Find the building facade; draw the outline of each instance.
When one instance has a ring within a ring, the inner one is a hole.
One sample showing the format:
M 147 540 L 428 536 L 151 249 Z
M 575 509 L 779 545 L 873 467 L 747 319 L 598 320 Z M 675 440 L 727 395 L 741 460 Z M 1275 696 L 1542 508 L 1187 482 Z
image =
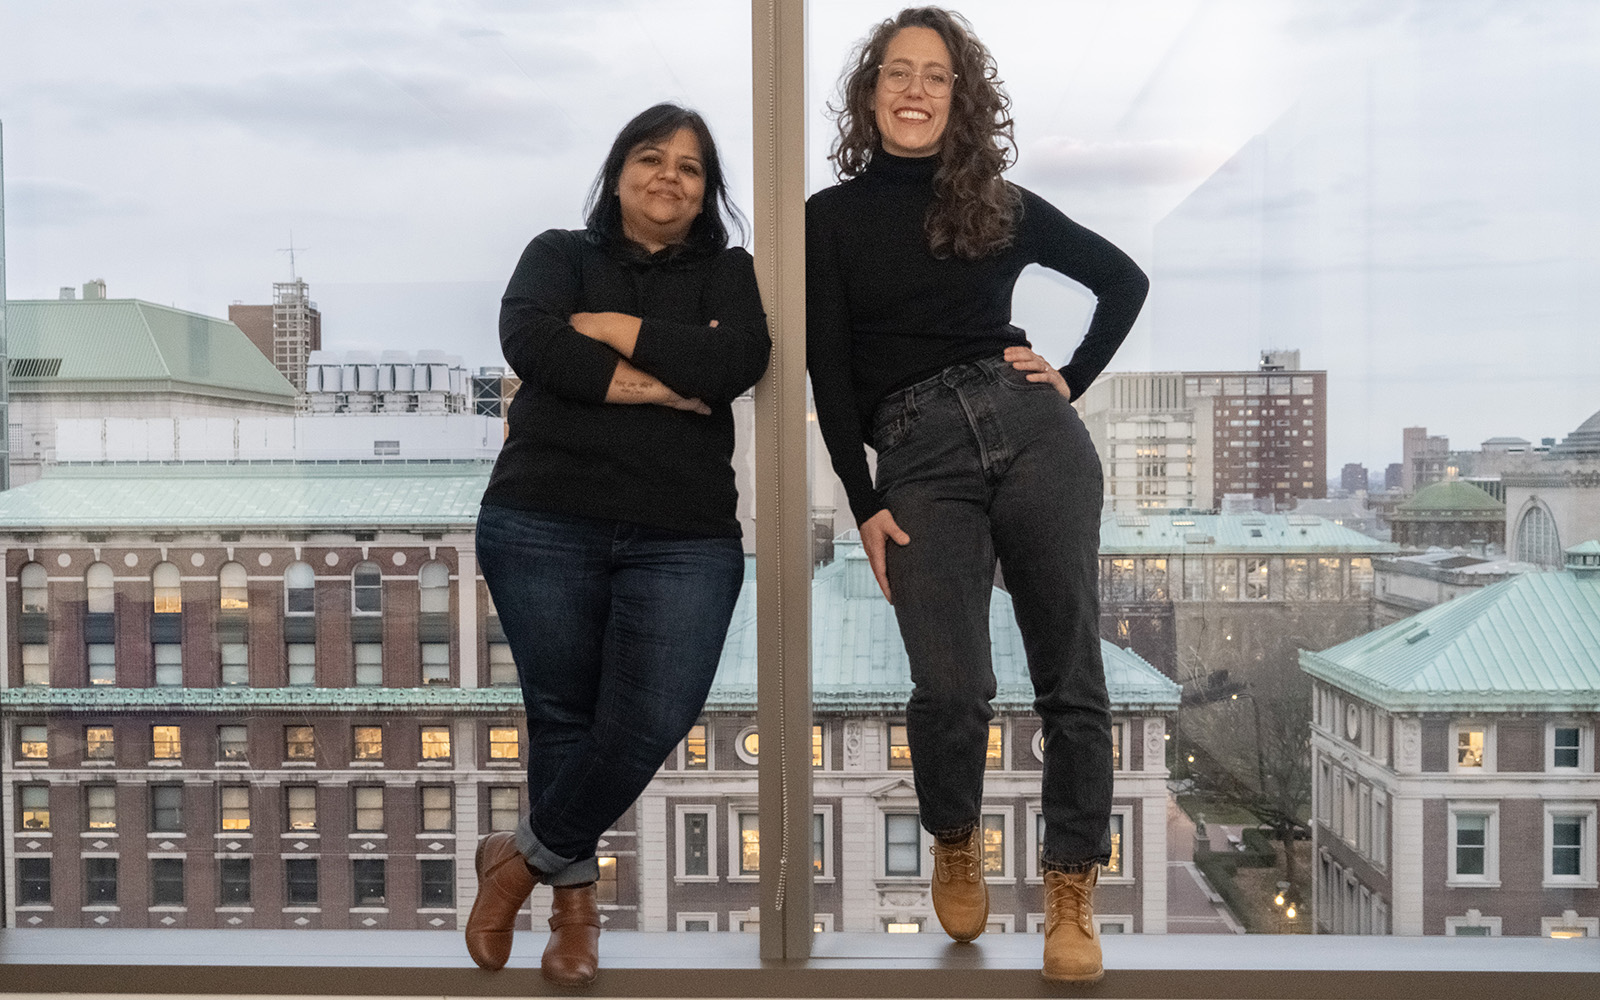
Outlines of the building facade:
M 1404 493 L 1413 494 L 1422 488 L 1445 479 L 1448 474 L 1450 454 L 1448 438 L 1444 436 L 1429 436 L 1425 427 L 1409 427 L 1402 430 L 1402 473 L 1401 488 Z
M 1600 411 L 1596 413 L 1538 459 L 1517 470 L 1506 470 L 1500 477 L 1505 491 L 1507 544 L 1514 559 L 1547 567 L 1560 566 L 1564 548 L 1600 537 Z
M 1394 546 L 1316 517 L 1293 514 L 1191 515 L 1193 514 L 1106 514 L 1102 520 L 1100 558 L 1101 636 L 1133 650 L 1167 676 L 1187 684 L 1224 670 L 1236 680 L 1262 669 L 1292 669 L 1297 649 L 1320 649 L 1364 633 L 1372 627 L 1372 558 L 1393 553 Z
M 457 465 L 269 465 L 63 468 L 0 499 L 5 564 L 0 807 L 6 838 L 6 927 L 458 928 L 476 893 L 472 853 L 481 834 L 513 827 L 525 810 L 525 735 L 516 672 L 474 557 L 473 526 L 488 467 Z M 918 829 L 902 715 L 910 687 L 903 649 L 857 544 L 846 542 L 814 581 L 816 923 L 821 930 L 919 930 L 931 921 L 927 836 Z M 600 893 L 604 925 L 618 930 L 754 930 L 761 849 L 756 789 L 754 568 L 750 569 L 705 717 L 642 798 L 603 838 Z M 1104 651 L 1116 725 L 1115 856 L 1102 884 L 1099 919 L 1105 932 L 1164 932 L 1166 916 L 1166 727 L 1179 691 L 1135 655 L 1107 644 Z M 1021 646 L 1005 593 L 995 590 L 993 615 L 997 697 L 983 823 L 994 932 L 1034 932 L 1044 911 L 1038 862 L 1040 751 Z M 538 890 L 520 926 L 542 925 L 549 889 Z
M 1419 489 L 1414 496 L 1398 505 L 1390 516 L 1391 536 L 1395 543 L 1405 548 L 1426 549 L 1431 547 L 1490 546 L 1503 548 L 1505 541 L 1505 505 L 1478 486 L 1458 479 L 1445 479 Z
M 1566 571 L 1523 574 L 1322 652 L 1302 652 L 1300 665 L 1315 681 L 1313 725 L 1313 840 L 1317 862 L 1314 911 L 1319 931 L 1357 934 L 1593 937 L 1600 933 L 1600 885 L 1596 879 L 1596 803 L 1600 796 L 1595 739 L 1600 699 L 1600 542 L 1569 549 Z
M 309 287 L 303 279 L 296 278 L 288 282 L 273 283 L 273 303 L 265 305 L 232 304 L 229 308 L 229 320 L 243 330 L 251 342 L 298 391 L 304 391 L 307 365 L 312 351 L 321 350 L 321 316 L 316 304 L 309 299 Z

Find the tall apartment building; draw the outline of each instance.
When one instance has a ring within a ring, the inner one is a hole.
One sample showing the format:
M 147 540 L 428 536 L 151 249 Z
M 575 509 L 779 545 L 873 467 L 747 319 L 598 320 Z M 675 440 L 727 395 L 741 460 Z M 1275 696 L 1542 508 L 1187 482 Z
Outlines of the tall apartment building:
M 299 465 L 53 468 L 43 480 L 0 496 L 4 640 L 0 648 L 0 835 L 5 835 L 6 927 L 458 929 L 476 893 L 473 853 L 480 834 L 512 828 L 525 810 L 526 737 L 515 668 L 475 559 L 473 526 L 488 467 L 478 463 L 383 466 Z M 903 716 L 910 685 L 904 650 L 857 542 L 845 544 L 813 582 L 813 825 L 814 921 L 819 930 L 932 930 L 928 836 L 918 826 Z M 756 928 L 761 853 L 757 788 L 755 583 L 749 569 L 705 715 L 639 802 L 604 835 L 599 893 L 606 928 L 734 932 Z M 1114 726 L 1113 859 L 1102 875 L 1097 916 L 1103 932 L 1164 932 L 1167 882 L 1165 734 L 1179 691 L 1133 652 L 1103 645 Z M 992 592 L 997 692 L 983 810 L 984 872 L 993 898 L 990 932 L 1037 932 L 1045 909 L 1038 861 L 1041 752 L 1025 658 L 1006 593 Z M 542 927 L 549 890 L 540 888 L 517 924 Z
M 1346 463 L 1341 471 L 1341 490 L 1347 493 L 1366 492 L 1369 488 L 1369 473 L 1365 466 L 1359 463 Z
M 308 284 L 297 278 L 289 282 L 273 283 L 273 303 L 266 305 L 233 304 L 229 306 L 229 320 L 237 325 L 257 348 L 299 392 L 305 392 L 306 370 L 311 351 L 321 350 L 321 317 L 315 302 L 310 301 Z
M 1568 548 L 1564 571 L 1522 574 L 1449 601 L 1333 648 L 1300 654 L 1301 668 L 1314 679 L 1312 826 L 1316 862 L 1313 914 L 1322 932 L 1355 934 L 1600 937 L 1600 882 L 1597 878 L 1597 735 L 1600 702 L 1600 541 Z
M 1326 497 L 1326 371 L 1299 371 L 1299 351 L 1268 351 L 1256 371 L 1198 371 L 1159 373 L 1110 373 L 1097 380 L 1077 403 L 1103 462 L 1107 505 L 1113 510 L 1215 509 L 1226 494 L 1246 494 L 1270 500 L 1274 507 L 1290 508 L 1296 500 Z

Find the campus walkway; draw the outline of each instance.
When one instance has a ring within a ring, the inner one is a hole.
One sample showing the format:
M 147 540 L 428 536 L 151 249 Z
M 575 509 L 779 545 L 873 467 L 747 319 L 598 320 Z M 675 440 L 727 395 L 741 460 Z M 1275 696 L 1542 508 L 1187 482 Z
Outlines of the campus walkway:
M 1244 930 L 1193 863 L 1195 825 L 1177 804 L 1174 796 L 1169 794 L 1167 807 L 1168 823 L 1168 933 L 1244 934 Z M 1216 838 L 1221 832 L 1208 829 L 1208 839 Z

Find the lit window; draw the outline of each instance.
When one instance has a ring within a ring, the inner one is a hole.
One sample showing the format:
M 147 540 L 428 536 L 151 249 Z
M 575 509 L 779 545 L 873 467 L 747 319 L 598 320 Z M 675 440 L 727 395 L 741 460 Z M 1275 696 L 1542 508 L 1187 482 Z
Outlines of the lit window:
M 381 761 L 383 757 L 383 737 L 382 728 L 378 726 L 353 726 L 354 759 L 358 761 Z
M 490 727 L 489 732 L 489 760 L 517 760 L 519 756 L 519 739 L 518 730 L 514 727 Z
M 449 609 L 449 568 L 441 562 L 430 562 L 419 568 L 419 610 L 423 613 L 446 613 Z
M 220 681 L 223 686 L 245 686 L 249 684 L 248 647 L 246 643 L 220 643 Z
M 1284 595 L 1286 600 L 1307 600 L 1310 596 L 1310 583 L 1309 562 L 1307 558 L 1286 558 L 1284 562 Z
M 1458 769 L 1482 769 L 1485 765 L 1485 729 L 1462 727 L 1457 732 L 1456 765 Z
M 181 589 L 179 569 L 174 564 L 164 562 L 156 566 L 152 573 L 152 582 L 154 595 L 153 610 L 156 614 L 179 613 L 182 609 Z
M 18 727 L 19 737 L 19 754 L 22 759 L 29 760 L 47 760 L 49 756 L 48 747 L 48 731 L 45 725 L 24 725 Z
M 902 724 L 890 724 L 889 729 L 888 765 L 889 769 L 910 769 L 912 765 L 906 725 Z
M 153 785 L 151 789 L 151 830 L 155 832 L 180 832 L 184 831 L 182 794 L 183 790 L 182 785 Z
M 152 760 L 181 760 L 181 732 L 179 726 L 167 725 L 152 726 Z
M 689 769 L 708 769 L 707 736 L 707 728 L 705 724 L 697 724 L 691 727 L 684 740 L 684 768 Z
M 317 829 L 317 791 L 315 786 L 289 786 L 286 791 L 287 826 L 290 831 L 313 831 Z
M 315 612 L 315 574 L 313 568 L 306 562 L 294 562 L 286 568 L 284 577 L 285 597 L 285 613 L 289 615 L 309 615 Z
M 354 644 L 355 685 L 360 686 L 381 686 L 383 682 L 383 648 L 381 643 L 369 643 L 363 642 Z
M 448 684 L 450 677 L 450 643 L 421 643 L 421 657 L 422 679 L 424 685 Z
M 901 921 L 886 919 L 884 923 L 884 929 L 886 933 L 920 933 L 922 928 L 921 920 Z
M 102 563 L 96 563 L 88 567 L 85 575 L 87 603 L 87 611 L 92 614 L 109 614 L 115 611 L 114 575 L 109 565 Z
M 50 787 L 41 785 L 26 785 L 20 787 L 20 829 L 26 831 L 45 831 L 51 829 Z
M 182 646 L 176 643 L 153 644 L 154 674 L 155 685 L 162 687 L 178 687 L 183 685 Z
M 981 818 L 981 831 L 982 871 L 984 876 L 1004 876 L 1006 867 L 1005 830 L 1004 816 L 1000 814 L 984 814 Z
M 287 893 L 285 902 L 291 906 L 315 906 L 320 899 L 318 881 L 319 869 L 318 858 L 289 858 L 284 860 Z
M 885 843 L 884 870 L 886 876 L 919 876 L 921 872 L 921 835 L 919 819 L 916 814 L 897 814 L 885 814 Z
M 357 614 L 379 614 L 382 610 L 382 580 L 380 568 L 375 562 L 368 561 L 357 565 L 352 573 L 352 611 Z
M 354 831 L 359 832 L 381 832 L 384 828 L 384 788 L 380 786 L 359 786 L 354 789 Z
M 812 764 L 814 768 L 824 767 L 824 745 L 823 728 L 820 724 L 812 726 L 811 740 Z
M 221 788 L 221 830 L 226 831 L 249 831 L 251 826 L 249 787 L 240 785 L 226 785 Z
M 616 904 L 618 900 L 617 860 L 614 856 L 600 855 L 596 859 L 599 873 L 596 883 L 596 902 L 601 905 Z
M 91 726 L 85 728 L 85 759 L 92 760 L 113 760 L 115 756 L 114 731 L 112 727 L 106 726 Z
M 1148 602 L 1164 602 L 1169 600 L 1167 558 L 1145 558 L 1143 562 L 1143 599 Z
M 49 657 L 49 648 L 47 644 L 40 643 L 21 645 L 22 667 L 22 683 L 27 686 L 48 686 L 50 682 Z
M 490 832 L 513 831 L 519 826 L 521 816 L 520 795 L 518 788 L 494 787 L 489 790 L 490 818 Z
M 85 788 L 86 822 L 87 828 L 93 830 L 111 830 L 116 828 L 115 785 L 90 785 Z
M 1337 601 L 1343 598 L 1342 564 L 1339 558 L 1319 557 L 1316 562 L 1316 571 L 1313 581 L 1314 599 L 1320 601 Z
M 738 817 L 739 829 L 739 875 L 757 875 L 760 869 L 760 845 L 759 816 L 754 813 L 740 813 Z
M 455 906 L 454 891 L 453 862 L 446 859 L 425 859 L 420 861 L 420 881 L 419 904 L 421 908 L 451 908 Z
M 84 902 L 90 905 L 114 905 L 117 901 L 117 857 L 89 857 L 84 859 L 85 867 Z
M 1245 597 L 1249 600 L 1265 600 L 1269 598 L 1270 586 L 1269 560 L 1253 558 L 1245 560 Z
M 23 614 L 43 614 L 47 612 L 48 600 L 48 587 L 47 572 L 44 566 L 38 563 L 29 563 L 21 568 L 19 575 Z
M 151 904 L 159 906 L 182 906 L 185 898 L 183 867 L 184 862 L 182 858 L 163 857 L 150 859 Z
M 453 788 L 448 785 L 426 785 L 421 787 L 422 827 L 424 832 L 450 832 L 453 828 Z
M 515 686 L 520 682 L 510 646 L 506 643 L 492 642 L 488 644 L 489 682 L 491 686 Z
M 451 733 L 449 727 L 443 726 L 424 726 L 421 731 L 422 756 L 423 760 L 448 760 L 452 756 L 451 749 Z
M 315 668 L 316 660 L 314 643 L 292 643 L 287 645 L 288 675 L 289 686 L 315 686 Z
M 251 858 L 226 857 L 219 859 L 219 902 L 221 906 L 249 906 L 251 901 Z
M 243 610 L 248 608 L 248 590 L 246 570 L 240 563 L 230 562 L 223 565 L 219 571 L 220 600 L 219 604 L 220 610 Z
M 1371 559 L 1367 557 L 1352 557 L 1350 561 L 1350 584 L 1352 593 L 1359 596 L 1370 596 L 1373 591 L 1374 572 Z
M 116 680 L 115 659 L 115 645 L 110 643 L 92 643 L 87 645 L 87 658 L 88 680 L 91 685 L 114 685 Z
M 986 769 L 1001 769 L 1005 768 L 1004 749 L 1003 724 L 990 724 L 988 728 L 985 764 Z
M 1219 558 L 1213 561 L 1213 599 L 1218 600 L 1235 600 L 1238 596 L 1238 568 L 1239 560 L 1235 558 Z
M 1124 724 L 1120 723 L 1114 723 L 1110 730 L 1112 745 L 1112 767 L 1114 771 L 1122 771 L 1123 763 L 1122 747 Z
M 1110 818 L 1110 830 L 1109 834 L 1110 850 L 1110 858 L 1102 867 L 1103 872 L 1109 876 L 1121 876 L 1123 872 L 1123 857 L 1122 852 L 1124 819 L 1123 815 L 1113 813 Z
M 818 876 L 826 876 L 826 831 L 828 816 L 823 813 L 814 813 L 812 821 L 812 847 L 813 873 Z
M 286 726 L 285 731 L 285 759 L 289 761 L 315 761 L 315 749 L 314 730 L 312 726 Z
M 247 728 L 242 725 L 228 725 L 219 727 L 219 747 L 218 760 L 225 762 L 245 762 L 248 757 L 248 749 Z

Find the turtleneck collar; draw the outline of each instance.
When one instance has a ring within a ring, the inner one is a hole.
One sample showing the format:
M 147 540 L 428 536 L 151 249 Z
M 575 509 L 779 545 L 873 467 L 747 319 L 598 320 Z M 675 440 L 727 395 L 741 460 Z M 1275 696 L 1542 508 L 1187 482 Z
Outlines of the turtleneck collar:
M 925 185 L 931 183 L 940 165 L 939 155 L 911 158 L 889 154 L 880 145 L 873 153 L 864 175 L 889 183 Z

